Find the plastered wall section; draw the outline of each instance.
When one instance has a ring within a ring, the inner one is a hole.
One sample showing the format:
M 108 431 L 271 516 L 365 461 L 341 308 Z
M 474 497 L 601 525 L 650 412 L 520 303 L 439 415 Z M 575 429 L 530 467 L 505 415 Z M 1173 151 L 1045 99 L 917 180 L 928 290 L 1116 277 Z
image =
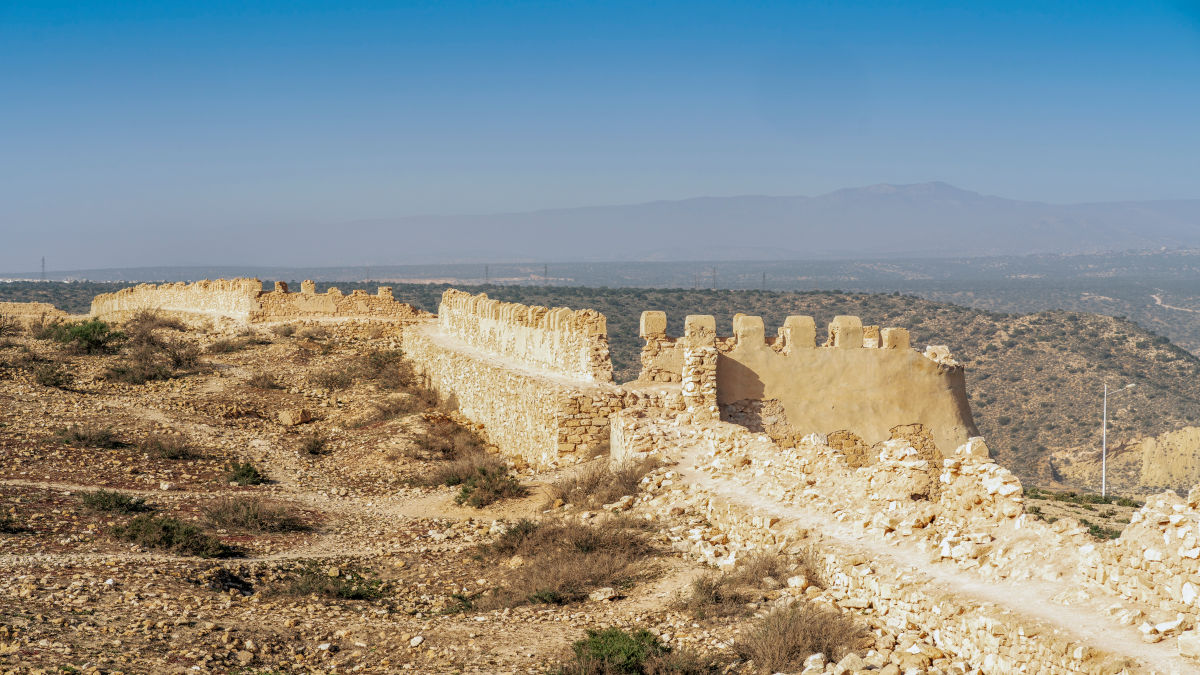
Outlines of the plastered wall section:
M 549 309 L 542 307 L 500 302 L 488 298 L 486 294 L 473 295 L 449 288 L 444 294 L 438 313 L 440 327 L 446 333 L 473 347 L 562 375 L 599 383 L 613 382 L 605 316 L 592 310 Z
M 814 320 L 806 316 L 789 316 L 775 338 L 767 339 L 761 317 L 740 315 L 735 317 L 733 339 L 712 338 L 718 353 L 715 375 L 716 398 L 724 416 L 748 421 L 763 413 L 763 402 L 771 402 L 766 408 L 776 426 L 802 433 L 824 433 L 850 429 L 870 445 L 888 439 L 890 430 L 898 425 L 921 424 L 932 430 L 936 445 L 951 450 L 977 434 L 966 395 L 964 371 L 944 347 L 931 347 L 923 354 L 910 348 L 907 330 L 863 325 L 858 317 L 839 316 L 830 324 L 826 341 L 818 347 Z M 643 373 L 639 380 L 658 381 L 686 380 L 684 357 L 690 343 L 686 335 L 675 342 L 665 335 L 666 317 L 662 312 L 644 312 L 641 332 L 648 345 L 643 350 Z M 712 317 L 689 317 L 685 325 L 712 323 Z
M 609 441 L 609 415 L 623 407 L 623 393 L 613 385 L 603 385 L 558 377 L 482 351 L 445 334 L 434 321 L 422 321 L 405 330 L 402 336 L 403 349 L 428 386 L 470 419 L 485 426 L 488 439 L 507 454 L 539 469 L 573 463 L 587 458 Z

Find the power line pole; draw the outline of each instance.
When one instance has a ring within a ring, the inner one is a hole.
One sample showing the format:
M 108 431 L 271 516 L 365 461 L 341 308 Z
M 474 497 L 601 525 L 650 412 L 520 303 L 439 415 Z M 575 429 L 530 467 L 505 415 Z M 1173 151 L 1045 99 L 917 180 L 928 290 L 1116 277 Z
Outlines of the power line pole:
M 46 275 L 45 258 L 46 257 L 42 256 L 41 261 L 41 279 L 43 282 L 46 281 Z
M 1107 386 L 1105 382 L 1104 388 L 1102 427 L 1102 497 L 1106 496 L 1106 470 L 1107 448 L 1106 438 L 1107 434 L 1107 397 L 1108 393 Z
M 765 291 L 766 289 L 766 275 L 765 270 L 762 274 L 762 290 Z
M 543 274 L 544 284 L 549 286 L 548 265 L 544 263 L 544 269 Z
M 491 284 L 490 283 L 490 267 L 489 265 L 485 265 L 485 285 Z
M 713 290 L 717 290 L 717 267 L 713 266 L 711 271 L 712 277 L 712 286 Z

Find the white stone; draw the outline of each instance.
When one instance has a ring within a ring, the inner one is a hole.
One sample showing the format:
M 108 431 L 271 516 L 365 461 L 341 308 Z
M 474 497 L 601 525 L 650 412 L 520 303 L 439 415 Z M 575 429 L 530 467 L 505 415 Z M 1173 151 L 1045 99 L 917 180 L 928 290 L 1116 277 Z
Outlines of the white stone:
M 414 648 L 420 646 L 425 640 L 424 636 L 418 635 L 412 638 L 409 642 L 410 647 Z

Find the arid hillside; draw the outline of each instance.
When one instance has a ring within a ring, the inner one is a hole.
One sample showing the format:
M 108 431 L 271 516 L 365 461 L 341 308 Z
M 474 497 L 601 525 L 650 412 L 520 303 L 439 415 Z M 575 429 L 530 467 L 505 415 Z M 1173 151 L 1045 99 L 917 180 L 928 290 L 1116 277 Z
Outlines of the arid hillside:
M 486 291 L 496 299 L 538 305 L 596 309 L 606 314 L 617 381 L 635 378 L 641 344 L 637 334 L 640 312 L 649 308 L 666 311 L 671 333 L 680 334 L 686 314 L 714 314 L 720 333 L 729 334 L 732 317 L 737 312 L 762 315 L 771 334 L 788 314 L 812 314 L 821 326 L 838 314 L 859 314 L 865 323 L 904 326 L 912 332 L 914 346 L 945 343 L 967 368 L 967 381 L 976 420 L 997 458 L 1029 482 L 1051 485 L 1060 479 L 1074 488 L 1099 489 L 1091 471 L 1055 472 L 1069 458 L 1088 463 L 1099 445 L 1102 388 L 1105 381 L 1114 389 L 1136 384 L 1112 399 L 1109 446 L 1120 457 L 1134 440 L 1173 431 L 1200 422 L 1200 359 L 1131 321 L 1097 314 L 1051 311 L 1025 315 L 990 312 L 903 295 L 836 292 L 696 291 L 673 289 L 607 289 L 572 287 L 487 286 L 463 288 L 472 292 Z M 51 302 L 68 311 L 86 311 L 90 292 L 112 291 L 111 284 L 29 284 L 0 286 L 4 299 Z M 445 285 L 396 284 L 396 298 L 434 312 Z M 339 288 L 373 290 L 373 284 L 338 283 Z M 1121 466 L 1136 465 L 1125 458 Z M 318 284 L 319 292 L 331 284 Z M 1160 487 L 1187 488 L 1183 484 Z

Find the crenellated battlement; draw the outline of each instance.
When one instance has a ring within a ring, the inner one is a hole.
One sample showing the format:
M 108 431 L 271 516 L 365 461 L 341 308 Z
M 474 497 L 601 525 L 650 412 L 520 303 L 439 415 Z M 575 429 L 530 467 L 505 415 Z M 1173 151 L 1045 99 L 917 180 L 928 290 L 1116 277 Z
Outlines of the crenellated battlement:
M 473 295 L 449 288 L 443 295 L 438 314 L 439 323 L 443 331 L 474 347 L 502 357 L 516 359 L 529 366 L 550 371 L 556 374 L 592 382 L 612 383 L 612 366 L 609 354 L 605 315 L 593 310 L 573 310 L 563 307 L 551 309 L 544 307 L 502 302 L 488 298 L 486 294 Z
M 315 283 L 305 280 L 300 293 L 290 293 L 287 282 L 276 282 L 273 291 L 264 292 L 262 281 L 254 277 L 157 284 L 143 284 L 96 296 L 93 300 L 91 314 L 100 318 L 121 320 L 143 310 L 158 311 L 188 319 L 227 319 L 239 322 L 267 321 L 306 318 L 374 318 L 392 320 L 407 320 L 429 315 L 407 304 L 396 302 L 389 287 L 380 287 L 375 295 L 357 289 L 348 295 L 333 287 L 321 294 L 315 293 Z
M 733 316 L 731 337 L 718 336 L 712 315 L 687 316 L 683 337 L 673 338 L 666 333 L 667 317 L 662 311 L 647 311 L 641 317 L 641 337 L 646 341 L 642 355 L 641 383 L 682 383 L 689 410 L 702 411 L 715 405 L 722 417 L 781 438 L 796 432 L 826 433 L 844 429 L 852 430 L 875 443 L 888 438 L 889 429 L 902 424 L 921 423 L 932 429 L 939 447 L 954 448 L 976 433 L 966 398 L 963 369 L 944 346 L 929 346 L 923 354 L 911 348 L 909 332 L 903 328 L 865 325 L 858 316 L 838 316 L 828 325 L 824 341 L 818 344 L 814 317 L 798 315 L 787 317 L 774 336 L 767 335 L 762 317 L 740 314 Z M 707 368 L 696 354 L 699 347 L 716 350 L 715 365 Z M 701 392 L 714 392 L 715 403 L 701 397 Z

